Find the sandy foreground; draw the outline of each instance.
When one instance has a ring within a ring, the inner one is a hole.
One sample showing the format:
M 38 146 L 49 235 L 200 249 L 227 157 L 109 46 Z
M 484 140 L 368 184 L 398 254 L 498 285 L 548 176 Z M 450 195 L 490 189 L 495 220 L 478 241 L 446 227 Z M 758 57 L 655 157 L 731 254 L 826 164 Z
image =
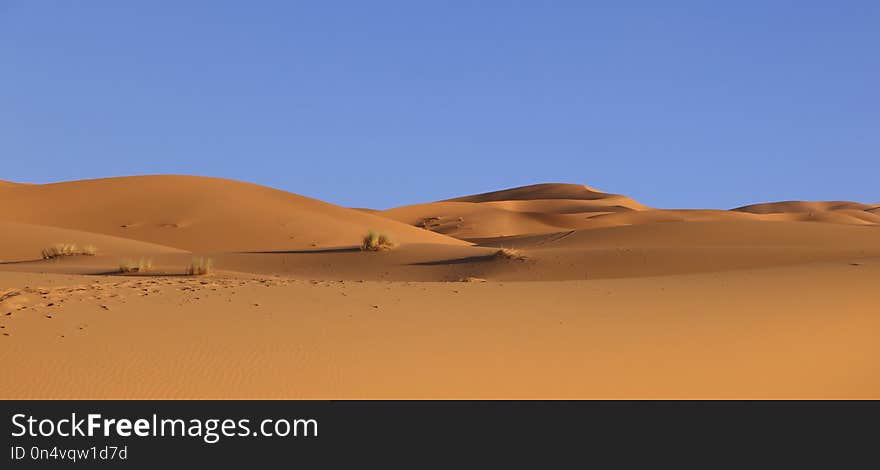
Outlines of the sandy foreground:
M 655 210 L 626 197 L 576 185 L 540 185 L 382 211 L 344 208 L 256 185 L 211 178 L 156 176 L 81 181 L 48 185 L 2 184 L 0 198 L 11 207 L 0 219 L 0 398 L 880 398 L 880 342 L 880 206 L 846 202 L 790 202 L 751 206 L 729 211 Z M 59 243 L 94 244 L 98 253 L 41 261 L 40 249 Z M 367 229 L 391 234 L 399 246 L 387 252 L 361 252 L 356 246 Z M 188 276 L 182 271 L 194 255 L 212 257 L 217 269 L 207 276 Z M 155 267 L 148 273 L 120 274 L 117 267 L 123 259 L 149 258 Z M 498 256 L 501 247 L 518 250 L 515 257 Z

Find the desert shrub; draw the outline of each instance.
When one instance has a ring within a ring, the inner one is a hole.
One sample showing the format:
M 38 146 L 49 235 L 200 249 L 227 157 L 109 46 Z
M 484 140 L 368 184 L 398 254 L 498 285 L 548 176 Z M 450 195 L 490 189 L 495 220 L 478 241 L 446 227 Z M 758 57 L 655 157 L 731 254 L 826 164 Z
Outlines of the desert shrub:
M 201 257 L 195 257 L 187 267 L 186 271 L 187 275 L 203 275 L 210 274 L 213 269 L 213 260 L 209 258 Z
M 72 243 L 57 243 L 52 246 L 42 250 L 42 259 L 52 259 L 60 257 L 77 255 L 94 256 L 97 250 L 93 245 L 87 245 L 81 248 Z
M 528 258 L 524 253 L 518 250 L 514 249 L 506 248 L 502 248 L 497 251 L 493 254 L 493 258 L 498 259 L 502 259 L 520 261 L 524 261 Z
M 141 258 L 137 262 L 130 260 L 123 260 L 120 264 L 120 269 L 119 269 L 121 273 L 143 273 L 148 272 L 152 270 L 152 259 Z
M 364 251 L 378 251 L 389 250 L 395 247 L 396 245 L 387 235 L 377 232 L 371 231 L 366 235 L 365 235 L 362 241 L 361 249 Z
M 438 226 L 442 223 L 439 217 L 427 217 L 416 223 L 416 226 L 422 228 L 429 230 Z

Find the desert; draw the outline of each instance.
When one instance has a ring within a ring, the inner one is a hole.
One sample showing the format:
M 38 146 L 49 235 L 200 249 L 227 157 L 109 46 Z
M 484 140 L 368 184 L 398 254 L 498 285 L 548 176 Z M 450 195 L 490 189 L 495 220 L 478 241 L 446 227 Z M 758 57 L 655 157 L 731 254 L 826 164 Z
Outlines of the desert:
M 0 399 L 75 399 L 313 399 L 880 398 L 880 379 L 875 370 L 880 329 L 880 204 L 839 201 L 787 201 L 756 204 L 729 209 L 656 209 L 626 196 L 577 184 L 545 183 L 384 209 L 348 208 L 261 185 L 220 178 L 177 175 L 150 175 L 82 180 L 45 184 L 0 182 L 0 364 Z

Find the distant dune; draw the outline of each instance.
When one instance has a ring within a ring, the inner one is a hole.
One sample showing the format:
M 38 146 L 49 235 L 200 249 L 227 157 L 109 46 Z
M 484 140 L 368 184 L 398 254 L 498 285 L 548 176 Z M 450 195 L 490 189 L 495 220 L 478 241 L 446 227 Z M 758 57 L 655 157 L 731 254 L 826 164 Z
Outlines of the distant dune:
M 453 198 L 445 201 L 464 202 L 488 202 L 499 201 L 557 199 L 570 200 L 583 200 L 600 201 L 610 199 L 627 200 L 626 205 L 635 208 L 643 208 L 644 206 L 626 197 L 603 192 L 585 185 L 562 183 L 544 183 L 507 189 Z
M 764 203 L 745 206 L 734 209 L 736 211 L 747 212 L 759 214 L 796 213 L 823 212 L 845 210 L 866 211 L 875 208 L 875 205 L 844 201 L 785 201 L 781 202 Z
M 807 221 L 859 225 L 880 225 L 880 216 L 875 205 L 846 202 L 786 202 L 752 205 L 728 211 L 707 209 L 653 209 L 625 196 L 601 192 L 587 186 L 568 184 L 540 184 L 433 202 L 399 207 L 379 212 L 385 216 L 401 222 L 465 240 L 479 242 L 486 239 L 516 235 L 553 233 L 565 230 L 577 230 L 668 222 L 723 220 L 786 221 Z
M 566 229 L 584 228 L 590 225 L 588 219 L 598 216 L 646 210 L 647 207 L 628 197 L 601 192 L 583 185 L 565 184 L 539 184 L 534 185 L 450 199 L 432 203 L 412 205 L 387 210 L 380 213 L 390 218 L 412 225 L 420 226 L 436 232 L 463 239 L 474 239 L 532 233 L 548 233 Z
M 880 398 L 880 379 L 877 375 L 880 290 L 880 204 L 791 201 L 751 205 L 731 210 L 650 208 L 626 196 L 572 184 L 540 184 L 382 210 L 345 208 L 272 188 L 225 179 L 188 176 L 138 176 L 31 185 L 0 181 L 0 334 L 0 398 Z M 41 260 L 41 250 L 58 243 L 95 246 L 95 253 Z M 394 243 L 362 251 L 361 239 L 370 229 L 388 234 Z M 187 273 L 194 256 L 210 256 L 214 271 L 200 277 Z M 149 258 L 150 271 L 119 273 L 120 260 Z

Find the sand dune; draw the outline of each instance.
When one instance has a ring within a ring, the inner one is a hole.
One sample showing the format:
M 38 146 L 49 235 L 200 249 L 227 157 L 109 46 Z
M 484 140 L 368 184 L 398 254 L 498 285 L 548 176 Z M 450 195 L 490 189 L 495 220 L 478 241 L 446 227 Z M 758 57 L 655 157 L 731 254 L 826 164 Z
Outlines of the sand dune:
M 368 254 L 353 252 L 309 252 L 266 255 L 240 254 L 221 256 L 224 265 L 237 271 L 268 273 L 320 279 L 417 281 L 452 281 L 473 277 L 501 281 L 575 280 L 713 272 L 837 260 L 844 264 L 868 257 L 880 256 L 880 227 L 732 219 L 640 224 L 532 235 L 484 239 L 481 246 L 461 247 L 430 245 L 414 245 L 386 253 Z M 501 247 L 518 248 L 528 259 L 522 262 L 494 258 L 494 253 Z
M 838 210 L 823 212 L 809 212 L 777 213 L 765 214 L 760 216 L 760 220 L 771 221 L 792 221 L 819 222 L 839 224 L 858 225 L 876 225 L 880 224 L 880 217 L 876 214 L 866 211 L 862 211 L 847 209 Z
M 845 224 L 880 225 L 880 218 L 876 212 L 876 205 L 844 201 L 785 201 L 779 202 L 750 205 L 734 209 L 732 211 L 753 213 L 762 215 L 761 219 L 771 221 L 777 220 L 796 221 L 806 221 Z
M 398 243 L 434 243 L 462 245 L 467 243 L 383 218 L 267 187 L 224 179 L 186 176 L 140 176 L 100 179 L 41 185 L 25 185 L 0 188 L 0 195 L 5 205 L 2 220 L 60 227 L 110 235 L 200 252 L 296 249 L 300 248 L 356 245 L 368 230 L 387 231 Z
M 586 228 L 588 219 L 596 216 L 645 210 L 647 207 L 625 196 L 601 192 L 583 185 L 563 184 L 540 184 L 462 197 L 431 203 L 406 206 L 382 211 L 381 215 L 412 225 L 465 240 L 531 233 L 545 233 L 568 229 Z
M 0 364 L 0 398 L 879 398 L 880 384 L 876 377 L 880 260 L 880 205 L 845 202 L 776 202 L 727 210 L 650 208 L 629 198 L 580 185 L 542 184 L 384 210 L 349 209 L 266 187 L 224 179 L 180 176 L 143 176 L 33 185 L 0 182 Z M 57 242 L 97 246 L 97 255 L 40 260 L 40 250 Z M 364 252 L 355 246 L 370 229 L 388 232 L 400 245 L 388 251 Z M 118 274 L 119 259 L 149 255 L 155 266 L 149 273 Z M 194 253 L 209 253 L 217 268 L 208 276 L 184 275 Z
M 468 239 L 529 233 L 552 232 L 571 227 L 564 220 L 565 216 L 547 213 L 520 212 L 490 205 L 459 202 L 439 202 L 391 209 L 380 213 L 385 216 L 404 223 L 462 239 Z
M 652 209 L 625 196 L 601 192 L 587 186 L 566 184 L 542 184 L 449 199 L 436 202 L 398 207 L 383 211 L 379 214 L 404 223 L 465 240 L 479 243 L 483 240 L 507 236 L 554 233 L 563 230 L 579 230 L 663 222 L 724 220 L 803 221 L 859 225 L 880 225 L 876 206 L 846 201 L 818 202 L 791 201 L 751 205 L 731 210 L 695 209 Z
M 880 256 L 880 227 L 798 222 L 769 222 L 757 220 L 706 220 L 632 225 L 482 240 L 482 245 L 520 249 L 532 259 L 530 263 L 514 264 L 499 272 L 488 270 L 475 275 L 492 279 L 515 280 L 565 280 L 634 277 L 725 271 L 739 269 L 780 266 L 835 260 L 845 264 L 864 258 Z
M 880 249 L 880 227 L 872 227 L 796 222 L 781 222 L 769 223 L 757 220 L 706 220 L 696 221 L 644 224 L 612 227 L 599 229 L 574 231 L 565 237 L 557 237 L 539 246 L 559 248 L 565 247 L 576 248 L 659 246 L 696 247 L 701 246 L 740 246 L 749 247 L 772 246 L 799 246 L 819 248 L 840 245 L 843 239 L 847 247 L 867 250 Z
M 68 243 L 75 244 L 81 247 L 92 245 L 98 248 L 96 256 L 113 256 L 113 263 L 117 262 L 116 256 L 146 255 L 176 253 L 185 253 L 183 250 L 134 240 L 81 231 L 13 222 L 0 221 L 0 262 L 15 262 L 39 260 L 43 249 L 59 243 Z
M 779 202 L 757 204 L 740 207 L 732 210 L 760 214 L 783 213 L 822 212 L 847 209 L 852 210 L 864 211 L 872 208 L 872 205 L 846 201 L 785 201 Z
M 150 255 L 157 273 L 182 274 L 192 253 L 210 253 L 222 271 L 328 279 L 412 281 L 454 281 L 473 277 L 494 280 L 576 280 L 709 272 L 835 260 L 845 262 L 859 257 L 880 256 L 880 217 L 874 205 L 845 202 L 783 202 L 748 206 L 731 211 L 651 209 L 624 196 L 609 194 L 582 185 L 542 184 L 381 211 L 347 209 L 278 190 L 222 179 L 179 176 L 151 176 L 101 179 L 44 185 L 9 185 L 0 189 L 0 194 L 7 203 L 0 259 L 17 262 L 6 269 L 62 273 L 99 274 L 117 269 L 120 258 Z M 48 262 L 35 261 L 41 249 L 58 242 L 96 245 L 101 256 Z M 387 253 L 360 253 L 354 246 L 369 229 L 385 230 L 404 245 Z M 524 249 L 530 262 L 508 262 L 491 256 L 501 247 Z
M 446 200 L 453 202 L 472 202 L 477 203 L 499 201 L 553 199 L 598 201 L 610 199 L 620 202 L 626 201 L 627 205 L 633 208 L 645 208 L 641 204 L 627 197 L 603 192 L 584 185 L 560 183 L 544 183 L 539 184 L 501 190 L 454 198 Z

